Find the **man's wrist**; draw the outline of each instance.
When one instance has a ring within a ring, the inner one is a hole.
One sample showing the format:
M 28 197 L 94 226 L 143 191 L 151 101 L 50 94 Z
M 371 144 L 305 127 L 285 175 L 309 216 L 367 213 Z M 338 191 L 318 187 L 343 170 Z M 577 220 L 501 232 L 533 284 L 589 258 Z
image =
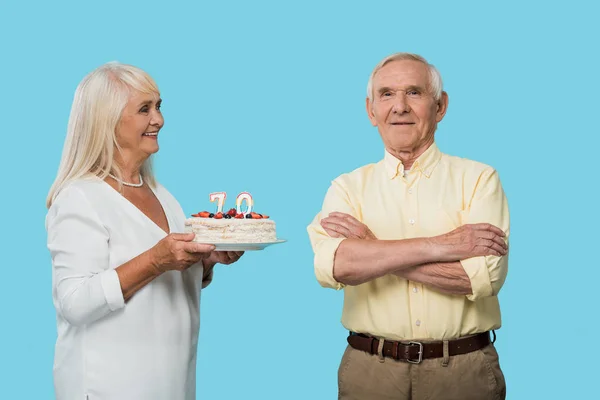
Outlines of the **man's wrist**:
M 432 237 L 425 238 L 424 245 L 425 243 L 425 251 L 428 255 L 427 259 L 428 258 L 427 262 L 435 262 L 439 261 L 443 259 L 444 253 L 443 255 L 444 250 L 443 246 L 439 245 L 438 241 L 436 236 Z

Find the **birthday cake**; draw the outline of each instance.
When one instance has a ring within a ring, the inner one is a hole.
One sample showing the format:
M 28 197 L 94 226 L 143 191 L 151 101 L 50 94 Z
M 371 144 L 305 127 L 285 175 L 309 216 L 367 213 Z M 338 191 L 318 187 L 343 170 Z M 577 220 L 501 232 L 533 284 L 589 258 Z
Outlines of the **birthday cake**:
M 211 201 L 219 200 L 219 205 L 216 213 L 212 213 L 207 211 L 203 211 L 192 215 L 185 222 L 185 231 L 194 233 L 195 237 L 194 241 L 202 243 L 262 243 L 275 242 L 277 239 L 275 222 L 266 215 L 256 213 L 252 211 L 252 197 L 247 193 L 243 193 L 238 196 L 237 202 L 237 208 L 232 208 L 226 212 L 221 212 L 226 195 L 219 193 L 214 193 L 210 195 Z M 244 200 L 247 202 L 247 210 L 241 211 L 241 205 Z

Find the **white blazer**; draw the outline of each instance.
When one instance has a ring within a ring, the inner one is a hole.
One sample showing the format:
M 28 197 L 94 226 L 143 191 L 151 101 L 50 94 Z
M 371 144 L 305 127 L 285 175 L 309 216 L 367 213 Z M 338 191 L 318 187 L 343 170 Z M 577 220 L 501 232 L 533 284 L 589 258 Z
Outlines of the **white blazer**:
M 199 326 L 200 289 L 211 281 L 202 284 L 203 268 L 200 262 L 183 272 L 171 271 L 163 274 L 144 287 L 125 303 L 115 268 L 154 246 L 166 233 L 136 207 L 105 182 L 96 177 L 73 182 L 61 191 L 50 208 L 46 217 L 47 243 L 52 259 L 52 293 L 57 315 L 57 340 L 55 349 L 54 372 L 55 393 L 57 400 L 109 399 L 114 400 L 192 400 L 196 398 L 196 357 Z M 176 200 L 161 184 L 153 189 L 165 212 L 171 232 L 184 232 L 185 214 Z

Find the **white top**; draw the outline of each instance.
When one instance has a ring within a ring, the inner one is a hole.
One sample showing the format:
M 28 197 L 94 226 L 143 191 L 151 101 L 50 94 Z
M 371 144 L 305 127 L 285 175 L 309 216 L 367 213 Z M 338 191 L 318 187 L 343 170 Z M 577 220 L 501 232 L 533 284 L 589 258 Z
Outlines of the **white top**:
M 46 218 L 47 242 L 52 258 L 53 303 L 56 309 L 58 334 L 55 351 L 54 370 L 56 400 L 94 400 L 99 399 L 122 400 L 191 400 L 196 398 L 196 357 L 199 328 L 199 306 L 203 272 L 202 264 L 194 265 L 184 272 L 172 271 L 163 274 L 141 289 L 125 305 L 116 268 L 153 246 L 167 234 L 136 207 L 105 182 L 97 178 L 75 181 L 62 190 L 49 210 Z M 185 214 L 176 200 L 161 184 L 153 189 L 165 212 L 171 232 L 184 232 Z

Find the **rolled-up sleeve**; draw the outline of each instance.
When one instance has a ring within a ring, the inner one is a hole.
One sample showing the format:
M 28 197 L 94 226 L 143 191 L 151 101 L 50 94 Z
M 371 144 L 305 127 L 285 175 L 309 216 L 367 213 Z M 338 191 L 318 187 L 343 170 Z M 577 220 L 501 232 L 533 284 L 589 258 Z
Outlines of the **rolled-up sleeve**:
M 109 235 L 95 211 L 83 193 L 75 187 L 68 187 L 62 191 L 51 206 L 47 216 L 46 227 L 48 236 L 47 244 L 52 260 L 53 299 L 58 314 L 71 324 L 77 326 L 85 325 L 124 307 L 125 303 L 117 272 L 109 267 Z
M 463 219 L 463 224 L 488 223 L 498 227 L 506 234 L 505 240 L 508 244 L 510 229 L 509 213 L 507 200 L 499 179 L 498 173 L 490 168 L 482 173 L 478 182 L 472 199 Z M 483 297 L 496 296 L 504 284 L 508 270 L 508 253 L 504 256 L 482 256 L 461 260 L 462 265 L 471 282 L 472 294 L 466 296 L 470 300 L 476 300 Z
M 343 289 L 345 285 L 335 280 L 333 272 L 336 252 L 340 244 L 346 238 L 333 238 L 329 236 L 320 224 L 321 219 L 326 217 L 332 212 L 340 212 L 349 214 L 356 217 L 356 213 L 347 192 L 339 182 L 334 181 L 328 190 L 323 203 L 322 209 L 315 217 L 307 229 L 314 254 L 314 269 L 317 280 L 321 286 L 338 290 Z

